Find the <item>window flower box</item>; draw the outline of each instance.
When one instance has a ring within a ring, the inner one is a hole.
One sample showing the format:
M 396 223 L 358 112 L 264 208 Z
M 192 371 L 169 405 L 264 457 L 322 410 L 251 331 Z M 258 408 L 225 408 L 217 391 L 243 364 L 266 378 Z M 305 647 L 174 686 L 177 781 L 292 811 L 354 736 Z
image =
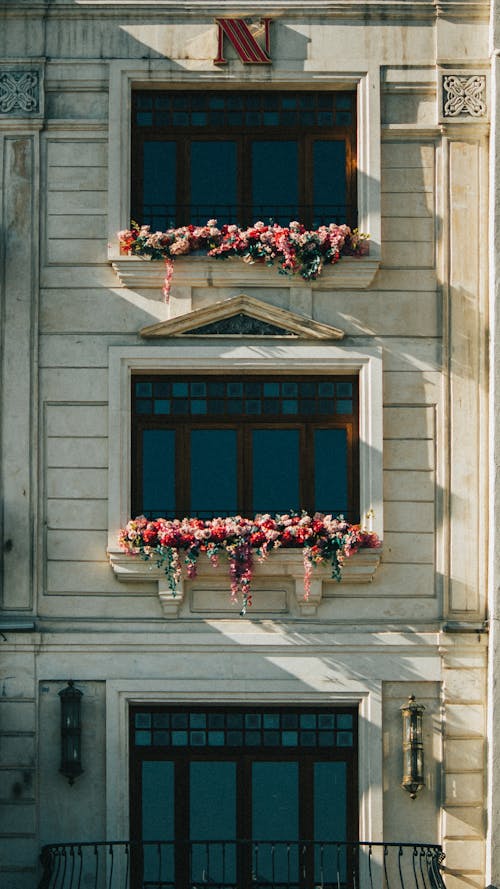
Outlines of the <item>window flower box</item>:
M 133 225 L 131 229 L 119 231 L 118 236 L 121 252 L 131 257 L 165 261 L 160 285 L 167 301 L 170 294 L 174 260 L 193 254 L 199 263 L 204 261 L 199 255 L 202 250 L 209 258 L 223 260 L 238 258 L 247 266 L 256 266 L 264 270 L 269 266 L 276 266 L 280 274 L 300 281 L 302 286 L 321 277 L 324 271 L 347 259 L 351 259 L 351 278 L 355 267 L 352 263 L 362 261 L 368 254 L 367 236 L 344 225 L 333 224 L 320 226 L 317 230 L 307 230 L 299 222 L 290 222 L 289 227 L 259 222 L 244 230 L 234 225 L 223 225 L 219 230 L 215 220 L 209 220 L 205 226 L 186 226 L 161 232 L 151 232 L 149 226 Z M 203 282 L 228 284 L 227 274 L 214 268 L 204 270 Z M 117 272 L 125 275 L 124 283 L 133 289 L 132 281 L 127 279 L 127 266 L 117 262 L 112 264 Z M 248 276 L 240 270 L 235 277 L 248 284 Z M 365 276 L 371 263 L 362 266 Z M 148 271 L 143 281 L 151 280 Z M 349 280 L 345 286 L 353 286 L 353 281 Z M 142 283 L 142 287 L 154 285 Z
M 301 614 L 314 614 L 322 597 L 322 583 L 329 576 L 339 581 L 345 577 L 353 583 L 371 580 L 380 559 L 380 542 L 376 534 L 365 531 L 343 520 L 317 514 L 313 517 L 291 513 L 278 516 L 260 515 L 251 520 L 234 517 L 211 519 L 149 520 L 142 516 L 129 522 L 119 535 L 120 550 L 110 550 L 110 561 L 118 579 L 125 582 L 155 580 L 164 612 L 168 616 L 177 616 L 185 595 L 185 582 L 214 569 L 220 570 L 219 557 L 226 559 L 225 571 L 229 574 L 232 601 L 239 604 L 243 615 L 252 604 L 251 584 L 255 576 L 292 578 L 295 595 Z M 350 561 L 356 556 L 361 556 L 355 563 Z

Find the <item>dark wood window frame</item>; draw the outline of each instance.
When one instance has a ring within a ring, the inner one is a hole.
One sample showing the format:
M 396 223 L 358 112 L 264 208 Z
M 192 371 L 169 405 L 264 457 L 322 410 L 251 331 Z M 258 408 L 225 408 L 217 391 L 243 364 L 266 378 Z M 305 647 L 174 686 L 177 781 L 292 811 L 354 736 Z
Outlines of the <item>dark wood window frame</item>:
M 331 836 L 330 840 L 355 844 L 359 838 L 358 745 L 358 712 L 356 707 L 288 706 L 278 705 L 260 706 L 144 705 L 131 705 L 129 716 L 130 780 L 130 822 L 132 847 L 132 886 L 142 885 L 138 878 L 142 869 L 142 763 L 149 761 L 173 762 L 174 772 L 175 837 L 182 840 L 175 849 L 175 885 L 182 889 L 190 889 L 188 840 L 190 836 L 189 823 L 189 767 L 191 762 L 215 761 L 234 762 L 236 767 L 236 840 L 252 840 L 252 794 L 251 769 L 254 762 L 298 762 L 299 839 L 297 844 L 314 842 L 314 820 L 313 769 L 316 762 L 344 762 L 346 766 L 346 837 Z M 180 747 L 151 745 L 139 746 L 135 743 L 135 718 L 138 713 L 230 713 L 239 711 L 259 713 L 302 713 L 349 714 L 352 718 L 352 745 L 348 747 L 265 747 L 231 746 L 198 748 L 187 745 Z M 241 849 L 238 858 L 238 887 L 252 889 L 250 849 Z M 301 869 L 304 888 L 313 884 L 314 856 L 311 847 L 307 852 L 304 846 L 305 858 L 301 858 Z M 353 873 L 354 846 L 347 850 L 347 873 Z M 273 841 L 272 837 L 255 837 L 256 840 Z M 163 837 L 155 837 L 160 843 Z
M 175 178 L 175 218 L 165 219 L 163 225 L 158 221 L 160 214 L 156 215 L 153 228 L 166 228 L 172 225 L 185 225 L 195 221 L 196 208 L 191 205 L 190 188 L 190 145 L 205 138 L 214 141 L 235 142 L 237 158 L 236 202 L 228 210 L 228 218 L 219 218 L 219 223 L 234 223 L 244 226 L 256 222 L 252 194 L 252 141 L 296 141 L 298 154 L 297 173 L 298 201 L 297 214 L 300 221 L 309 226 L 330 222 L 345 223 L 355 227 L 357 223 L 356 151 L 357 145 L 356 94 L 351 91 L 260 90 L 240 89 L 236 91 L 205 91 L 201 94 L 194 90 L 135 90 L 132 94 L 132 170 L 131 213 L 133 218 L 142 223 L 149 222 L 144 197 L 144 142 L 170 142 L 176 145 Z M 320 209 L 314 209 L 314 188 L 313 151 L 315 141 L 342 141 L 345 145 L 345 205 L 339 213 L 345 218 L 325 218 Z M 276 112 L 278 122 L 274 125 L 264 124 L 265 104 L 273 96 L 279 104 L 280 97 L 296 97 L 299 104 L 303 97 L 310 97 L 311 110 L 297 109 L 295 123 L 289 123 L 291 112 L 282 109 Z M 192 97 L 219 97 L 227 106 L 219 112 L 206 113 L 207 123 L 195 126 L 190 122 L 193 118 Z M 252 114 L 263 122 L 247 123 L 248 113 L 243 112 L 243 124 L 232 123 L 230 100 L 254 96 L 261 104 Z M 277 207 L 274 218 L 282 224 L 288 224 L 291 211 Z M 199 224 L 214 215 L 210 207 L 198 208 Z M 325 96 L 330 98 L 331 110 L 322 109 L 319 103 L 325 101 Z M 337 107 L 342 101 L 350 103 L 350 109 Z M 184 96 L 188 112 L 180 111 Z M 145 103 L 151 103 L 151 110 L 140 110 Z M 172 107 L 167 109 L 169 97 Z
M 150 518 L 157 518 L 160 513 L 153 515 L 145 507 L 143 500 L 143 472 L 144 460 L 142 448 L 144 430 L 172 430 L 176 436 L 175 459 L 175 510 L 162 510 L 162 516 L 180 518 L 193 515 L 190 502 L 190 461 L 189 440 L 191 431 L 208 430 L 235 430 L 237 445 L 237 508 L 212 511 L 209 503 L 205 512 L 194 513 L 204 518 L 227 514 L 239 514 L 250 517 L 256 512 L 252 507 L 253 488 L 252 471 L 252 433 L 256 430 L 278 430 L 299 429 L 299 508 L 314 514 L 317 508 L 314 499 L 314 453 L 313 440 L 316 430 L 339 429 L 346 431 L 347 459 L 347 508 L 341 511 L 350 522 L 359 521 L 359 396 L 357 375 L 327 376 L 268 375 L 264 377 L 235 375 L 202 377 L 194 375 L 175 376 L 162 374 L 137 375 L 132 376 L 132 417 L 131 440 L 132 460 L 131 485 L 132 515 L 146 514 Z M 333 415 L 322 414 L 266 417 L 262 415 L 208 416 L 155 416 L 153 404 L 149 414 L 140 413 L 137 408 L 136 383 L 162 383 L 166 381 L 241 383 L 257 382 L 302 383 L 349 383 L 352 388 L 352 412 Z M 271 504 L 261 511 L 286 512 L 295 505 L 289 503 Z

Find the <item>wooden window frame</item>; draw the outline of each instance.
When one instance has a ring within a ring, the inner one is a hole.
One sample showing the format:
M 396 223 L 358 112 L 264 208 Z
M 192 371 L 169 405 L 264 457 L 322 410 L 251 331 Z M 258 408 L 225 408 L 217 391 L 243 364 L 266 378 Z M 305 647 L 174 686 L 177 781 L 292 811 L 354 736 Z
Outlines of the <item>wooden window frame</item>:
M 142 830 L 142 763 L 146 761 L 168 761 L 174 764 L 174 785 L 175 837 L 185 841 L 189 836 L 189 798 L 185 789 L 189 787 L 189 764 L 194 761 L 234 761 L 236 765 L 236 839 L 252 839 L 251 770 L 253 762 L 297 762 L 299 771 L 299 842 L 314 842 L 314 820 L 313 767 L 315 762 L 346 762 L 346 842 L 355 844 L 359 838 L 358 743 L 358 708 L 350 706 L 332 706 L 236 705 L 185 705 L 132 705 L 129 710 L 129 798 L 131 839 L 137 846 L 139 860 L 132 860 L 132 886 L 138 880 L 140 869 Z M 281 713 L 319 711 L 352 715 L 353 747 L 264 747 L 231 746 L 198 748 L 187 745 L 182 747 L 136 746 L 134 735 L 134 722 L 136 713 L 187 712 L 225 712 L 238 711 L 263 713 L 267 710 Z M 187 847 L 181 845 L 175 851 L 175 883 L 180 887 L 190 887 Z M 250 860 L 244 851 L 238 855 L 238 885 L 251 889 Z M 314 868 L 313 853 L 308 850 L 305 866 L 309 882 L 303 885 L 311 885 Z M 351 856 L 356 853 L 352 849 L 348 852 L 350 866 L 348 873 L 353 871 Z M 340 839 L 332 836 L 331 841 Z
M 345 429 L 347 434 L 347 508 L 344 513 L 346 520 L 353 522 L 359 522 L 359 395 L 357 375 L 334 376 L 317 374 L 313 376 L 288 375 L 284 376 L 269 374 L 264 377 L 236 375 L 201 377 L 191 374 L 180 376 L 160 374 L 137 374 L 131 376 L 132 421 L 131 426 L 131 494 L 132 516 L 143 514 L 142 493 L 142 432 L 147 429 L 172 430 L 178 435 L 175 459 L 175 517 L 180 518 L 191 515 L 189 499 L 190 485 L 190 459 L 188 439 L 190 430 L 211 429 L 235 429 L 237 434 L 237 514 L 253 518 L 252 499 L 252 483 L 251 436 L 254 429 L 299 429 L 299 486 L 300 508 L 312 514 L 316 511 L 312 501 L 314 488 L 314 459 L 312 440 L 317 429 Z M 193 381 L 247 382 L 252 380 L 290 382 L 339 382 L 352 384 L 353 414 L 284 415 L 270 420 L 263 415 L 203 416 L 180 417 L 144 415 L 134 411 L 136 382 Z M 290 508 L 290 504 L 283 503 L 281 511 L 285 512 Z M 150 514 L 149 518 L 158 518 Z
M 305 126 L 265 125 L 230 127 L 221 130 L 221 126 L 176 126 L 153 123 L 149 126 L 139 126 L 136 122 L 137 101 L 143 96 L 172 95 L 194 94 L 195 90 L 136 90 L 132 92 L 131 161 L 131 217 L 144 224 L 143 195 L 144 182 L 142 153 L 144 141 L 167 141 L 176 143 L 176 219 L 171 221 L 177 226 L 189 224 L 194 221 L 189 193 L 190 159 L 189 145 L 193 142 L 205 139 L 237 142 L 237 201 L 236 218 L 219 219 L 219 223 L 236 223 L 242 226 L 253 224 L 251 168 L 251 142 L 256 139 L 267 141 L 296 141 L 298 148 L 298 219 L 309 227 L 313 224 L 314 207 L 313 194 L 313 145 L 315 140 L 344 141 L 346 153 L 345 179 L 346 185 L 346 218 L 322 220 L 326 222 L 346 223 L 354 228 L 357 224 L 357 130 L 356 93 L 352 90 L 330 90 L 326 94 L 332 96 L 332 104 L 336 96 L 348 94 L 352 102 L 351 124 L 342 124 Z M 289 93 L 324 96 L 326 91 L 310 90 L 275 90 L 271 93 L 282 95 Z M 255 90 L 239 88 L 236 92 L 220 92 L 221 97 L 253 93 Z M 280 223 L 286 224 L 291 220 L 285 219 L 287 212 L 277 213 Z M 264 97 L 270 92 L 261 90 L 254 94 Z M 170 227 L 167 219 L 163 228 Z

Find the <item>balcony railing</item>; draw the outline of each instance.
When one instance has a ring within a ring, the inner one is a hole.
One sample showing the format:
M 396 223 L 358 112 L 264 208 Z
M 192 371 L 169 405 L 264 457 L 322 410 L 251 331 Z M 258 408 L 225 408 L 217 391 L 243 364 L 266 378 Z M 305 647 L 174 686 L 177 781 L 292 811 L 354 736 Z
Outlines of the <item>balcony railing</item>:
M 374 843 L 255 841 L 157 842 L 94 842 L 44 845 L 41 856 L 43 874 L 38 889 L 205 889 L 331 889 L 445 889 L 440 866 L 444 856 L 440 845 L 396 843 Z

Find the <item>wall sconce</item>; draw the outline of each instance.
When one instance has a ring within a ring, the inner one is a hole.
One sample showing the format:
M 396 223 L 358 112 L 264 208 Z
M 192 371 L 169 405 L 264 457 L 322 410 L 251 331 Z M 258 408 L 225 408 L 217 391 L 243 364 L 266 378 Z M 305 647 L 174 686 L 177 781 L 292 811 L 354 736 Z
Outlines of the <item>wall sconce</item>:
M 410 793 L 411 799 L 415 799 L 418 792 L 424 785 L 424 758 L 422 725 L 424 706 L 415 702 L 415 696 L 411 694 L 407 704 L 401 707 L 403 726 L 403 765 L 404 771 L 402 783 L 402 787 Z
M 68 780 L 71 786 L 76 778 L 83 773 L 81 762 L 81 700 L 84 694 L 75 687 L 73 680 L 69 680 L 67 687 L 58 692 L 61 702 L 61 764 L 59 770 Z

